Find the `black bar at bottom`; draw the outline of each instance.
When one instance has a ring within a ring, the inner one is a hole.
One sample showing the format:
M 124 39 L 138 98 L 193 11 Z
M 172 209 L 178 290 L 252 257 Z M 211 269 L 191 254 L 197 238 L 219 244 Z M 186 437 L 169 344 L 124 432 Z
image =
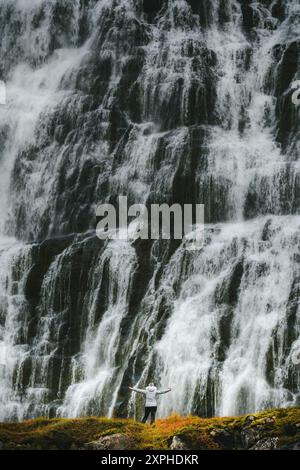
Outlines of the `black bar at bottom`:
M 0 451 L 0 458 L 1 464 L 18 462 L 22 464 L 29 462 L 31 470 L 35 465 L 41 470 L 43 465 L 60 464 L 83 466 L 83 470 L 86 470 L 86 465 L 95 465 L 95 468 L 111 468 L 119 466 L 125 469 L 134 469 L 144 465 L 150 467 L 170 466 L 196 468 L 213 468 L 227 465 L 236 466 L 241 470 L 241 465 L 263 465 L 273 463 L 287 465 L 289 458 L 293 459 L 298 455 L 291 451 L 179 451 L 163 451 L 148 450 L 144 451 Z

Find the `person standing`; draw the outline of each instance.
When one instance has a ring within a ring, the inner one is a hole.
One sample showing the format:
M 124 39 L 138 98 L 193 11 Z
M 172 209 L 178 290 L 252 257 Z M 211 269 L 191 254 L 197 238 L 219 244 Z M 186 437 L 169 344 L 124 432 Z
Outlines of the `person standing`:
M 137 393 L 143 394 L 145 397 L 145 409 L 144 416 L 142 420 L 143 423 L 146 423 L 150 414 L 151 420 L 151 424 L 155 423 L 155 418 L 157 410 L 157 396 L 163 394 L 170 392 L 171 388 L 164 390 L 159 391 L 152 381 L 145 389 L 141 389 L 133 387 L 129 387 L 129 389 Z

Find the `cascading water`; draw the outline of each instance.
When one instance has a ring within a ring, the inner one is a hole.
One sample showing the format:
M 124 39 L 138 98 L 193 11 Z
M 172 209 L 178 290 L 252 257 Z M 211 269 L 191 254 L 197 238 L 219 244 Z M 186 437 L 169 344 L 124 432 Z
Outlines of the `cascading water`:
M 273 406 L 299 404 L 300 372 L 295 356 L 300 346 L 300 270 L 299 109 L 292 102 L 292 82 L 300 78 L 300 0 L 228 0 L 0 0 L 0 78 L 7 83 L 7 105 L 0 105 L 1 232 L 0 251 L 0 420 L 19 420 L 35 416 L 131 415 L 139 411 L 139 402 L 129 394 L 128 386 L 152 379 L 162 386 L 172 386 L 172 394 L 160 398 L 160 413 L 165 415 L 175 411 L 206 416 L 245 413 Z M 205 245 L 201 251 L 190 251 L 171 241 L 99 241 L 95 235 L 95 206 L 102 202 L 115 203 L 119 195 L 128 195 L 129 203 L 205 203 Z

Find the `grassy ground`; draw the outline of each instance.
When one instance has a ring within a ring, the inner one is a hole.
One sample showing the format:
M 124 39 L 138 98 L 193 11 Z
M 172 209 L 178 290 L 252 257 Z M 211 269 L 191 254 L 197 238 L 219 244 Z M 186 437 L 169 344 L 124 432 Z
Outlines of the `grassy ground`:
M 241 437 L 246 433 L 259 433 L 262 438 L 278 437 L 279 445 L 283 445 L 300 440 L 300 408 L 277 409 L 265 411 L 248 416 L 205 419 L 193 416 L 183 417 L 176 415 L 157 421 L 155 426 L 145 425 L 126 419 L 113 419 L 92 417 L 75 419 L 47 419 L 41 418 L 20 423 L 0 423 L 0 441 L 2 449 L 80 449 L 87 443 L 112 434 L 123 433 L 130 437 L 137 449 L 168 449 L 175 435 L 189 444 L 189 448 L 198 449 L 208 449 L 243 448 Z

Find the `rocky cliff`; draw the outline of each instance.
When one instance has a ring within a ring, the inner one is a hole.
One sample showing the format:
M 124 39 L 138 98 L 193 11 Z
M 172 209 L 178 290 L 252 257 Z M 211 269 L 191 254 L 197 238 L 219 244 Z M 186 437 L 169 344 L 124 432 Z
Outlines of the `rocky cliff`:
M 292 103 L 293 82 L 299 78 L 299 36 L 300 6 L 296 0 L 16 0 L 0 0 L 0 77 L 7 85 L 7 105 L 0 108 L 0 421 L 11 421 L 39 417 L 74 417 L 88 415 L 131 417 L 139 412 L 140 402 L 128 393 L 128 385 L 146 383 L 151 379 L 163 387 L 172 385 L 173 393 L 161 399 L 159 412 L 166 416 L 175 411 L 203 416 L 238 415 L 272 407 L 299 405 L 300 245 L 299 108 Z M 205 203 L 205 244 L 202 252 L 187 252 L 182 244 L 170 241 L 128 242 L 100 242 L 95 235 L 95 205 L 106 202 L 117 204 L 118 195 L 127 195 L 130 203 Z

